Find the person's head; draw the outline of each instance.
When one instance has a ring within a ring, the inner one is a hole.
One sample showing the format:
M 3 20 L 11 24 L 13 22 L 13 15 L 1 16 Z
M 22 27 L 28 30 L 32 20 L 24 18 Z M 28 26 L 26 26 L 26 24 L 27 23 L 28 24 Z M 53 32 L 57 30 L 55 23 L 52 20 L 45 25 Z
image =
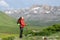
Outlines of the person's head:
M 24 19 L 24 17 L 20 17 L 19 19 Z

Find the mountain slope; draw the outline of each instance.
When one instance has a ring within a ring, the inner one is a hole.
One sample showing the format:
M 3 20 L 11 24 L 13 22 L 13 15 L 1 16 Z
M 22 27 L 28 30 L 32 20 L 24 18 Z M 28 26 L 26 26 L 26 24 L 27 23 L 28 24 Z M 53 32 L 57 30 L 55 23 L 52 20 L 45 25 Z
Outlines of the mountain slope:
M 0 33 L 16 33 L 18 31 L 17 28 L 16 22 L 15 19 L 12 18 L 8 16 L 2 12 L 0 12 Z
M 15 24 L 15 20 L 13 20 L 13 19 L 2 12 L 0 12 L 0 26 L 4 25 L 8 26 L 6 25 L 11 25 Z

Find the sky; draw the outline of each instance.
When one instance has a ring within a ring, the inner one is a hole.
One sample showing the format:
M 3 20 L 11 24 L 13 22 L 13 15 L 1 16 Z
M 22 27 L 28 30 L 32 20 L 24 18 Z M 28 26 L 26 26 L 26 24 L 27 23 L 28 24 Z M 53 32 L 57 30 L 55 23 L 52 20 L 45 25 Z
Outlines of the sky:
M 4 10 L 11 9 L 15 9 L 24 8 L 31 7 L 31 6 L 36 4 L 37 5 L 47 5 L 56 6 L 60 6 L 60 0 L 0 0 L 0 10 Z

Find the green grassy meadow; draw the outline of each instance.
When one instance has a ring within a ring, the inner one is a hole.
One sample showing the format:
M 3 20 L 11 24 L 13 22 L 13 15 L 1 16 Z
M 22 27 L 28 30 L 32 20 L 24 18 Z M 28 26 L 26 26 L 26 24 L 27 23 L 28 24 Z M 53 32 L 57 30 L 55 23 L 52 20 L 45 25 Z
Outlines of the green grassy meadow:
M 20 32 L 18 31 L 20 31 L 19 28 L 19 27 L 16 23 L 16 19 L 10 17 L 2 12 L 0 12 L 0 39 L 2 40 L 20 40 L 19 35 Z M 22 40 L 43 40 L 42 36 L 43 37 L 45 37 L 39 34 L 42 30 L 43 32 L 43 29 L 47 29 L 49 27 L 45 27 L 35 26 L 25 26 L 23 34 L 23 36 Z M 59 40 L 60 40 L 60 31 L 58 32 L 53 33 L 50 35 L 46 37 L 50 37 L 47 39 L 52 40 L 56 40 L 54 39 Z M 38 35 L 37 36 L 37 34 L 38 34 Z M 2 38 L 3 39 L 1 39 L 1 38 Z

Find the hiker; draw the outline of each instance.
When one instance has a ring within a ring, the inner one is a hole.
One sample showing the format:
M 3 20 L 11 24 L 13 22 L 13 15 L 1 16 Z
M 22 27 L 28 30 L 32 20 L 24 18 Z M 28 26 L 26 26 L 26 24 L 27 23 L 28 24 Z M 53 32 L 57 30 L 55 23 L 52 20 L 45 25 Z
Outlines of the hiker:
M 20 36 L 18 37 L 22 38 L 23 29 L 25 26 L 24 17 L 20 17 L 17 22 L 18 25 L 20 25 Z

